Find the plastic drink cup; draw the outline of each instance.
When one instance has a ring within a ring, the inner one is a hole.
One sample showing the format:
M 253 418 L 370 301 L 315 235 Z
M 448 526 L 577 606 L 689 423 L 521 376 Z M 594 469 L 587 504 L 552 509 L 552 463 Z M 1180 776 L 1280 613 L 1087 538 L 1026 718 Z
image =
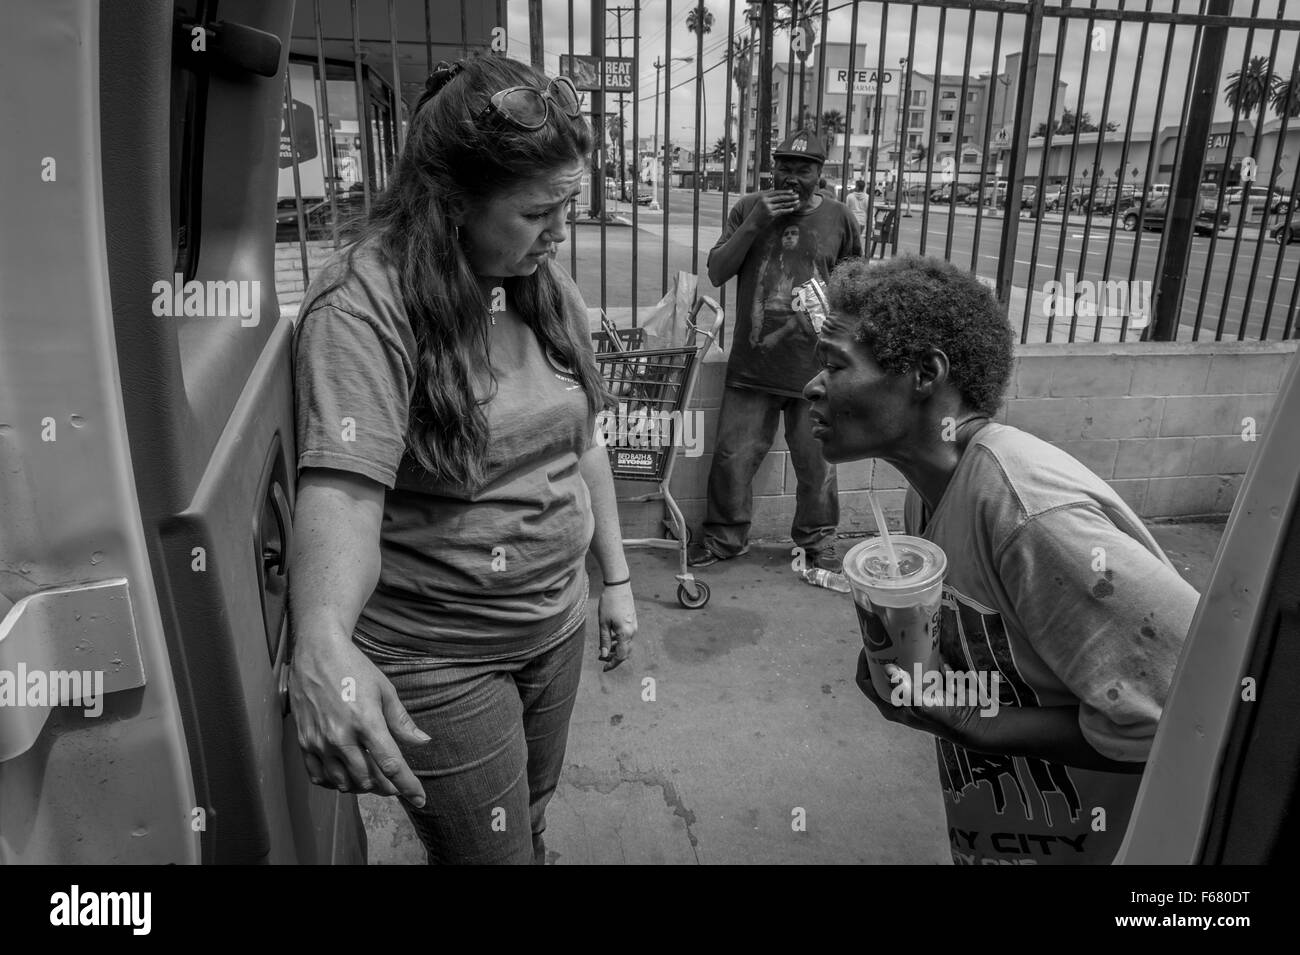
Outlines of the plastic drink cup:
M 933 669 L 937 662 L 940 635 L 942 589 L 947 559 L 941 548 L 929 541 L 911 536 L 891 534 L 890 539 L 898 559 L 897 576 L 891 576 L 888 554 L 881 538 L 869 539 L 852 547 L 844 558 L 844 573 L 851 587 L 874 690 L 884 699 L 889 700 L 894 687 L 885 671 L 886 665 L 895 664 L 914 678 L 914 664 L 920 663 L 923 670 Z

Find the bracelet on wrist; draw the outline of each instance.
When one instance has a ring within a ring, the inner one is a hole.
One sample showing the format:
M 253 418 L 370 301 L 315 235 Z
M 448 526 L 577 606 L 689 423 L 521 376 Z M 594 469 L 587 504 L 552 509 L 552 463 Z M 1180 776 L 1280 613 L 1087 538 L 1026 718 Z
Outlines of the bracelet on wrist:
M 619 586 L 625 584 L 629 584 L 632 578 L 629 576 L 623 579 L 611 582 L 612 581 L 604 581 L 604 586 L 607 587 Z

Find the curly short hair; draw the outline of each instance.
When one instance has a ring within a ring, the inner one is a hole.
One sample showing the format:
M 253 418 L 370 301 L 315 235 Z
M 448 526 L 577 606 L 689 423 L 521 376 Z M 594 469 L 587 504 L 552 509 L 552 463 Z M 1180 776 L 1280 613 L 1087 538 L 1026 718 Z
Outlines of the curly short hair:
M 828 295 L 832 307 L 858 322 L 852 338 L 870 347 L 878 364 L 892 374 L 908 371 L 929 347 L 941 349 L 949 359 L 949 378 L 969 408 L 992 416 L 999 409 L 1010 377 L 1014 353 L 1013 333 L 993 294 L 975 276 L 942 259 L 905 254 L 873 266 L 864 258 L 844 260 L 831 274 Z

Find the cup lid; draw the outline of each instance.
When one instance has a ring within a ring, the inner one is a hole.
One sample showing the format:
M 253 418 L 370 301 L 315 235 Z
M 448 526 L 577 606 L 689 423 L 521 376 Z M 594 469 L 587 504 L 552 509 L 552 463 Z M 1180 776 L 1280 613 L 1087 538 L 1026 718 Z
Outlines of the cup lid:
M 890 540 L 904 572 L 895 578 L 888 575 L 888 554 L 882 538 L 878 537 L 868 539 L 854 546 L 845 556 L 844 565 L 846 575 L 875 590 L 903 593 L 923 590 L 933 585 L 935 579 L 942 579 L 946 570 L 946 556 L 939 546 L 925 539 L 906 535 L 891 534 Z

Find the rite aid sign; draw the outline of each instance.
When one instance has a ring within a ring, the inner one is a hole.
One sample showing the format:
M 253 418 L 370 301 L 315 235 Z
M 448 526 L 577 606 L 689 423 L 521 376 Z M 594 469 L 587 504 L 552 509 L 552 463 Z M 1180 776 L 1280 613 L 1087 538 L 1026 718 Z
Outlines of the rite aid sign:
M 854 70 L 853 95 L 868 95 L 875 94 L 879 84 L 883 93 L 897 93 L 899 85 L 898 72 L 887 70 L 882 73 L 874 69 Z M 843 94 L 847 92 L 849 73 L 847 68 L 829 68 L 827 71 L 826 92 L 832 94 Z

